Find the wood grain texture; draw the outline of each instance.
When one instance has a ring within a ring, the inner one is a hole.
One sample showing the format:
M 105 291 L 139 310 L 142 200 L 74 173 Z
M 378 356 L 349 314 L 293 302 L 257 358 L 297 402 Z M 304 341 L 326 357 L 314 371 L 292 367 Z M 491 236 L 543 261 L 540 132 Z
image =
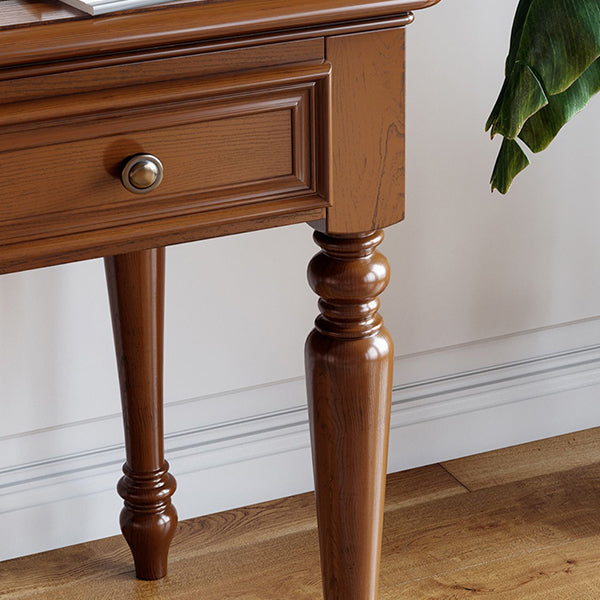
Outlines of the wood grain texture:
M 120 51 L 148 48 L 211 39 L 336 24 L 341 22 L 391 17 L 435 4 L 438 0 L 363 0 L 359 2 L 346 0 L 236 0 L 234 5 L 230 2 L 193 2 L 173 3 L 104 16 L 83 18 L 78 14 L 69 19 L 61 6 L 56 20 L 52 19 L 53 10 L 57 9 L 57 3 L 48 4 L 45 11 L 43 2 L 34 2 L 30 11 L 27 0 L 12 0 L 0 13 L 0 65 L 14 65 Z
M 234 597 L 234 592 L 239 590 L 238 598 L 265 599 L 295 598 L 317 600 L 321 599 L 321 591 L 314 493 L 308 493 L 181 522 L 172 544 L 169 577 L 152 583 L 132 580 L 127 546 L 120 536 L 105 539 L 0 563 L 0 599 L 7 600 L 50 597 L 64 600 L 124 598 L 152 598 L 161 599 L 184 598 L 209 600 Z M 390 508 L 406 507 L 458 494 L 464 494 L 465 490 L 438 465 L 389 475 L 387 489 L 387 503 Z M 289 576 L 298 587 L 285 596 L 276 596 L 280 589 L 275 587 Z
M 0 92 L 5 91 L 0 118 L 0 158 L 5 166 L 0 184 L 7 199 L 0 210 L 0 273 L 110 254 L 106 261 L 124 413 L 127 459 L 118 490 L 126 502 L 120 520 L 140 578 L 154 580 L 165 576 L 167 556 L 177 517 L 170 498 L 176 487 L 162 453 L 162 324 L 164 273 L 163 245 L 296 222 L 322 219 L 335 190 L 328 231 L 352 236 L 316 235 L 322 251 L 310 268 L 311 285 L 321 297 L 321 315 L 306 348 L 325 592 L 327 600 L 375 600 L 380 548 L 391 387 L 392 343 L 377 313 L 379 296 L 387 283 L 387 262 L 375 250 L 383 235 L 376 229 L 401 219 L 403 172 L 402 77 L 394 79 L 404 63 L 402 26 L 412 21 L 410 10 L 434 4 L 436 0 L 248 0 L 184 1 L 95 18 L 82 17 L 51 7 L 46 13 L 43 3 L 12 0 L 0 7 Z M 278 566 L 282 552 L 311 570 L 308 580 L 299 579 L 300 569 L 278 574 L 271 590 L 279 597 L 310 596 L 317 580 L 316 553 L 302 563 L 302 543 L 314 541 L 314 528 L 283 535 L 278 554 L 270 552 L 270 539 L 254 544 L 267 570 Z M 216 551 L 206 556 L 199 577 L 207 589 L 228 579 L 231 587 L 219 597 L 251 597 L 258 565 L 255 553 L 230 554 Z M 126 195 L 118 181 L 121 162 L 137 153 L 156 153 L 166 166 L 162 186 L 143 197 Z M 105 585 L 93 597 L 146 596 L 163 587 L 115 589 Z M 198 570 L 179 572 L 184 585 L 173 597 L 184 597 L 198 580 Z M 330 35 L 333 66 L 323 58 L 323 36 Z M 331 132 L 341 137 L 332 160 Z M 331 99 L 331 80 L 338 72 L 337 96 Z
M 322 36 L 298 41 L 267 43 L 223 50 L 215 50 L 211 48 L 197 47 L 160 52 L 154 51 L 116 58 L 112 57 L 102 60 L 98 58 L 33 66 L 29 68 L 0 70 L 0 104 L 6 104 L 25 100 L 29 101 L 46 97 L 54 99 L 59 96 L 138 85 L 158 81 L 174 81 L 189 78 L 207 78 L 242 72 L 242 71 L 287 66 L 304 63 L 322 63 L 324 58 L 324 41 Z
M 136 220 L 142 220 L 144 211 L 141 204 L 158 205 L 161 214 L 174 198 L 190 193 L 197 197 L 207 194 L 206 204 L 214 204 L 219 196 L 213 192 L 239 187 L 243 184 L 281 180 L 281 189 L 275 184 L 273 194 L 293 188 L 306 188 L 308 182 L 288 181 L 294 174 L 293 154 L 292 107 L 276 110 L 252 114 L 161 128 L 160 112 L 122 124 L 122 133 L 106 137 L 54 143 L 51 152 L 46 145 L 2 154 L 3 171 L 0 184 L 9 194 L 0 207 L 0 222 L 27 220 L 27 237 L 32 233 L 32 217 L 39 218 L 44 235 L 86 229 L 84 214 L 88 209 L 93 213 L 89 229 L 102 225 L 101 212 L 120 205 L 128 212 L 134 212 Z M 159 187 L 150 194 L 140 197 L 125 189 L 120 180 L 120 166 L 127 158 L 138 153 L 151 153 L 160 159 L 165 169 L 165 176 Z M 3 243 L 19 237 L 19 228 L 8 223 L 0 238 Z M 36 167 L 44 172 L 44 177 L 26 177 Z M 120 224 L 122 211 L 116 211 L 114 224 Z M 257 194 L 261 199 L 268 194 L 257 190 Z M 196 108 L 189 119 L 199 116 Z M 227 201 L 227 194 L 221 194 L 223 202 Z M 107 214 L 107 224 L 114 220 Z M 157 211 L 149 207 L 150 216 Z
M 326 227 L 329 233 L 349 233 L 374 230 L 396 223 L 404 218 L 404 29 L 395 29 L 386 31 L 330 37 L 326 39 L 326 58 L 333 65 L 331 126 L 332 130 L 331 207 L 328 211 Z
M 308 64 L 295 67 L 246 72 L 232 76 L 228 75 L 196 80 L 190 79 L 174 82 L 156 81 L 152 84 L 127 88 L 108 89 L 81 95 L 77 94 L 56 97 L 17 104 L 9 102 L 0 113 L 0 125 L 2 129 L 2 149 L 6 149 L 10 142 L 5 139 L 12 137 L 13 131 L 24 132 L 54 125 L 69 132 L 70 119 L 88 119 L 88 123 L 79 123 L 77 129 L 101 126 L 99 134 L 111 127 L 110 123 L 93 123 L 97 119 L 118 117 L 120 111 L 129 110 L 133 118 L 156 106 L 173 109 L 174 116 L 165 113 L 163 120 L 176 119 L 181 111 L 169 106 L 170 103 L 179 103 L 182 110 L 189 108 L 188 104 L 194 101 L 209 101 L 208 114 L 211 115 L 210 102 L 222 101 L 226 106 L 230 96 L 234 105 L 237 96 L 246 95 L 251 99 L 253 94 L 275 92 L 280 88 L 291 88 L 316 82 L 329 76 L 330 65 Z M 29 145 L 24 140 L 12 140 L 17 148 Z M 233 109 L 231 117 L 237 112 Z
M 597 508 L 600 477 L 600 465 L 596 465 L 530 479 L 514 484 L 499 486 L 410 507 L 403 511 L 403 518 L 386 524 L 386 543 L 381 575 L 381 587 L 394 586 L 402 583 L 495 562 L 510 557 L 516 558 L 534 554 L 549 547 L 565 544 L 579 537 L 600 535 L 600 513 Z
M 383 231 L 353 237 L 330 237 L 316 231 L 314 238 L 322 250 L 309 263 L 308 276 L 312 290 L 320 296 L 319 307 L 321 312 L 307 341 L 305 351 L 306 374 L 324 593 L 325 600 L 376 600 L 377 592 L 390 414 L 393 356 L 393 344 L 378 313 L 379 297 L 389 281 L 387 260 L 375 250 L 383 238 Z
M 600 543 L 600 536 L 596 535 L 529 554 L 500 560 L 492 565 L 488 563 L 384 589 L 380 600 L 450 600 L 468 600 L 479 597 L 494 600 L 594 600 L 600 596 L 600 586 L 598 550 Z
M 55 237 L 15 243 L 0 248 L 0 274 L 100 257 L 105 255 L 131 252 L 150 248 L 159 243 L 170 245 L 205 239 L 323 219 L 326 211 L 322 197 L 314 194 L 297 200 L 287 200 L 224 208 L 199 215 L 186 215 L 104 229 Z
M 338 35 L 387 29 L 407 26 L 414 21 L 414 13 L 401 13 L 388 17 L 359 21 L 355 20 L 300 29 L 280 30 L 257 35 L 202 40 L 173 46 L 143 48 L 132 51 L 126 54 L 101 54 L 78 56 L 57 61 L 26 63 L 6 68 L 0 67 L 0 81 L 25 77 L 43 77 L 53 74 L 68 75 L 73 72 L 81 74 L 88 69 L 103 69 L 117 66 L 132 65 L 139 61 L 147 62 L 228 51 L 243 50 L 267 45 L 282 44 L 297 41 L 306 43 L 312 40 L 321 40 L 328 35 Z M 136 76 L 133 68 L 131 76 L 145 78 L 139 69 Z M 174 66 L 179 65 L 175 59 Z M 178 69 L 174 73 L 177 78 Z
M 100 256 L 121 251 L 113 245 L 123 226 L 130 243 L 146 229 L 151 245 L 170 243 L 161 237 L 179 222 L 187 231 L 215 228 L 221 219 L 225 235 L 231 215 L 226 209 L 237 209 L 238 232 L 245 218 L 253 230 L 271 214 L 275 225 L 283 210 L 289 223 L 305 220 L 307 211 L 327 204 L 329 79 L 330 65 L 318 63 L 280 69 L 255 70 L 245 74 L 154 86 L 141 86 L 77 95 L 77 110 L 72 109 L 71 96 L 11 105 L 0 117 L 0 157 L 4 167 L 0 182 L 7 195 L 0 211 L 0 270 L 41 266 L 57 260 L 57 247 L 64 248 L 63 262 L 69 259 L 70 242 L 84 252 L 75 258 Z M 121 185 L 120 172 L 123 161 L 136 153 L 152 153 L 162 161 L 166 172 L 162 184 L 150 194 L 135 196 Z M 22 252 L 35 252 L 35 259 L 30 263 Z M 110 241 L 109 247 L 98 246 L 101 237 Z M 44 174 L 38 177 L 30 177 L 32 171 Z M 296 219 L 289 218 L 295 211 L 300 213 Z
M 567 461 L 570 468 L 581 467 L 600 462 L 600 427 L 556 437 L 462 458 L 442 463 L 445 468 L 471 490 L 481 489 L 548 474 L 561 470 Z
M 164 248 L 160 248 L 104 258 L 105 263 L 121 393 L 125 436 L 126 460 L 118 487 L 119 494 L 125 501 L 120 517 L 121 530 L 131 549 L 138 578 L 148 580 L 158 579 L 166 575 L 169 546 L 177 525 L 177 513 L 170 500 L 176 488 L 175 478 L 168 472 L 168 464 L 164 458 L 163 429 L 163 351 L 165 252 Z
M 589 445 L 588 433 L 584 432 L 571 436 L 570 450 L 551 460 L 557 471 L 472 492 L 468 491 L 438 465 L 392 475 L 388 478 L 380 589 L 380 600 L 464 600 L 480 597 L 489 600 L 596 600 L 600 591 L 600 575 L 598 553 L 600 542 L 600 515 L 597 508 L 600 477 L 600 462 L 577 467 L 582 458 L 576 455 Z M 321 599 L 316 521 L 311 493 L 181 522 L 172 546 L 170 577 L 153 583 L 132 580 L 125 542 L 117 537 L 0 563 L 0 596 L 3 600 L 59 598 L 65 600 L 130 598 L 134 599 L 177 600 L 280 600 L 286 598 L 313 600 Z M 535 463 L 539 452 L 531 445 L 524 446 L 521 459 Z M 505 461 L 498 462 L 499 471 L 513 468 Z

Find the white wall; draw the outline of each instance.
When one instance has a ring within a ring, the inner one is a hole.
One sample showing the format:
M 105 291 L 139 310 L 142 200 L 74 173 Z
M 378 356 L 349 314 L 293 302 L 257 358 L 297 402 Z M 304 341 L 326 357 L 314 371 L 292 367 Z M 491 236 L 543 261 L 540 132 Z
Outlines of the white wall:
M 396 342 L 397 358 L 390 468 L 395 470 L 600 424 L 596 399 L 600 390 L 600 312 L 599 165 L 600 101 L 593 102 L 517 180 L 508 196 L 490 195 L 488 182 L 499 141 L 490 142 L 482 127 L 498 92 L 515 1 L 465 0 L 445 3 L 418 14 L 407 38 L 407 220 L 389 230 L 383 247 L 392 265 L 392 283 L 385 294 L 382 311 Z M 315 250 L 308 227 L 302 225 L 170 248 L 167 255 L 166 358 L 167 450 L 180 486 L 175 499 L 182 518 L 310 489 L 311 479 L 302 376 L 303 343 L 316 312 L 315 300 L 305 282 L 305 266 Z M 4 405 L 0 427 L 0 559 L 115 533 L 120 501 L 113 490 L 122 458 L 118 392 L 102 266 L 100 260 L 0 277 L 0 396 Z

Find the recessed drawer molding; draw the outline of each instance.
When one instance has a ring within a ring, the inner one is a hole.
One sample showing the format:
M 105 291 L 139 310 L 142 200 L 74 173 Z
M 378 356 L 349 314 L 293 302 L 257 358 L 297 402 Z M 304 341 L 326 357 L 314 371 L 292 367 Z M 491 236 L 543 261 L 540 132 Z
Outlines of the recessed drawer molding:
M 206 81 L 182 81 L 170 85 L 156 84 L 27 103 L 3 112 L 0 140 L 0 187 L 5 192 L 0 207 L 0 246 L 28 239 L 76 234 L 113 227 L 132 225 L 143 228 L 144 222 L 187 215 L 200 224 L 206 214 L 228 207 L 272 203 L 278 211 L 288 199 L 298 210 L 317 205 L 327 206 L 329 91 L 330 66 L 326 63 L 276 69 Z M 134 194 L 120 182 L 124 161 L 137 154 L 150 154 L 159 159 L 165 172 L 159 185 L 145 194 Z M 30 176 L 43 171 L 44 177 Z

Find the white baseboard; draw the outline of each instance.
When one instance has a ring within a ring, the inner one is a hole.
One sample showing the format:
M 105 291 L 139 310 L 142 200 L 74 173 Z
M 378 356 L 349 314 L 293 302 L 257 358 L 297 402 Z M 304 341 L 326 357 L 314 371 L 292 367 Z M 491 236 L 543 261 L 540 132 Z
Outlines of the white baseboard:
M 391 472 L 600 425 L 600 345 L 590 345 L 600 338 L 600 319 L 595 319 L 397 358 L 392 413 L 389 468 Z M 299 378 L 166 405 L 166 453 L 179 485 L 174 500 L 182 519 L 313 489 L 304 382 Z M 117 518 L 121 503 L 114 490 L 124 456 L 120 415 L 111 415 L 104 418 L 0 438 L 0 530 L 2 534 L 1 560 L 118 533 Z M 235 421 L 222 418 L 226 414 L 236 415 Z

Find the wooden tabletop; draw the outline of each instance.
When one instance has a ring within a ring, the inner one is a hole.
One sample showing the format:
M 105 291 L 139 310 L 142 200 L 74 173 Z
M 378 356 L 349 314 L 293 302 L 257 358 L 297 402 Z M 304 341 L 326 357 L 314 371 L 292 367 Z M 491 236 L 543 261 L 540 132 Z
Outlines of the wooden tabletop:
M 391 17 L 435 4 L 438 0 L 183 0 L 95 17 L 91 17 L 56 0 L 2 0 L 0 4 L 0 67 L 105 53 L 245 35 L 244 36 L 292 28 L 321 26 L 347 20 Z
M 259 1 L 219 0 L 211 2 L 207 0 L 174 0 L 163 4 L 114 13 L 93 19 L 109 18 L 117 14 L 147 12 L 154 12 L 158 10 L 179 8 L 183 5 L 214 5 L 209 10 L 216 8 L 218 12 L 228 12 L 232 23 L 238 20 L 247 11 L 248 5 L 252 5 L 262 13 L 266 11 L 273 12 L 275 16 L 285 13 L 289 16 L 295 13 L 302 14 L 335 12 L 344 7 L 356 5 L 356 10 L 362 13 L 369 12 L 380 15 L 384 12 L 397 13 L 426 7 L 434 4 L 440 0 L 420 0 L 366 1 L 358 2 L 334 0 L 309 1 L 303 0 L 265 0 Z M 57 21 L 86 19 L 91 20 L 90 16 L 57 0 L 0 0 L 0 29 L 36 24 L 45 24 Z

